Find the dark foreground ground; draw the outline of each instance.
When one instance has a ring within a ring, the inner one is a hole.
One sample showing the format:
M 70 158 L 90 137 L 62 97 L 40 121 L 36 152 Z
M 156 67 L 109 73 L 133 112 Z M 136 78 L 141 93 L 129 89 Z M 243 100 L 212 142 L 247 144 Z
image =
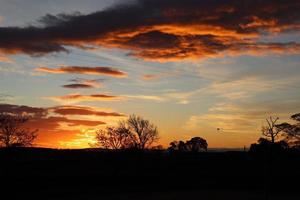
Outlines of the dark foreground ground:
M 299 182 L 300 178 L 300 153 L 295 151 L 284 152 L 269 154 L 264 153 L 232 152 L 198 153 L 169 153 L 161 151 L 141 152 L 106 152 L 94 150 L 62 150 L 27 148 L 17 148 L 15 149 L 0 149 L 0 178 L 2 199 L 51 199 L 55 200 L 72 199 L 76 200 L 113 199 L 179 200 L 192 199 L 217 200 L 257 200 L 273 199 L 292 200 L 300 200 Z

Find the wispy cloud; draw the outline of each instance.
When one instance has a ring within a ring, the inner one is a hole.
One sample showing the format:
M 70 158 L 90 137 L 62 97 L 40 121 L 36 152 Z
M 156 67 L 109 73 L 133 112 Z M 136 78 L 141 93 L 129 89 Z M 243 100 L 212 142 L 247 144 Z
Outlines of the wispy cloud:
M 200 115 L 194 115 L 189 118 L 184 127 L 185 129 L 190 130 L 199 130 L 204 127 L 209 127 L 216 130 L 218 128 L 221 132 L 226 133 L 246 133 L 254 135 L 259 135 L 260 133 L 261 127 L 264 123 L 266 118 L 270 116 L 276 116 L 280 117 L 280 120 L 289 120 L 289 116 L 290 116 L 300 110 L 300 107 L 296 100 L 284 99 L 285 100 L 253 101 L 249 101 L 237 103 L 218 103 L 211 107 L 207 113 Z
M 9 101 L 7 100 L 12 100 L 13 98 L 13 96 L 11 95 L 0 93 L 0 102 Z
M 142 75 L 142 79 L 145 80 L 154 80 L 160 78 L 160 75 L 154 74 L 144 74 L 146 75 Z
M 162 96 L 148 95 L 137 95 L 139 94 L 131 95 L 119 95 L 119 96 L 104 94 L 92 94 L 88 95 L 78 94 L 67 94 L 69 95 L 61 96 L 56 96 L 44 97 L 42 98 L 47 99 L 66 104 L 68 104 L 80 102 L 87 102 L 106 101 L 116 101 L 135 100 L 143 100 L 157 102 L 162 102 L 167 100 L 168 99 Z
M 125 97 L 129 99 L 134 99 L 147 100 L 161 102 L 166 100 L 167 99 L 161 96 L 149 95 L 122 95 Z
M 175 72 L 162 72 L 154 74 L 145 74 L 141 76 L 141 79 L 147 81 L 151 81 L 155 80 L 169 77 L 181 75 L 180 74 L 178 71 L 173 71 Z

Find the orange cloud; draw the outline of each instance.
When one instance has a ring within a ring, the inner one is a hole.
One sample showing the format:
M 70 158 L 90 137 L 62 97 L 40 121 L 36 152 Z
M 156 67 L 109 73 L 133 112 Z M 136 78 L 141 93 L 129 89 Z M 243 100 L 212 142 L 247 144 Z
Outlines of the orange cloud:
M 96 46 L 129 50 L 131 55 L 145 60 L 168 61 L 173 61 L 185 59 L 198 59 L 228 54 L 232 55 L 249 54 L 257 55 L 261 53 L 299 53 L 299 43 L 286 43 L 262 42 L 263 36 L 285 33 L 299 33 L 300 29 L 299 0 L 289 1 L 280 1 L 266 0 L 262 1 L 244 0 L 221 1 L 211 0 L 194 1 L 170 0 L 138 0 L 125 6 L 117 6 L 101 11 L 84 15 L 77 14 L 73 15 L 62 14 L 58 15 L 46 15 L 39 20 L 40 26 L 34 27 L 0 27 L 0 52 L 7 54 L 19 54 L 40 55 L 57 52 L 68 52 L 67 46 L 72 46 L 84 49 L 90 46 L 97 48 Z M 38 70 L 50 73 L 78 73 L 73 71 L 66 72 L 60 69 L 42 68 Z M 100 72 L 81 70 L 87 73 L 98 73 Z
M 126 73 L 109 67 L 92 67 L 74 66 L 64 66 L 57 68 L 53 68 L 41 67 L 37 68 L 36 71 L 48 73 L 59 74 L 65 73 L 80 74 L 99 75 L 104 75 L 118 77 L 126 77 L 127 75 Z

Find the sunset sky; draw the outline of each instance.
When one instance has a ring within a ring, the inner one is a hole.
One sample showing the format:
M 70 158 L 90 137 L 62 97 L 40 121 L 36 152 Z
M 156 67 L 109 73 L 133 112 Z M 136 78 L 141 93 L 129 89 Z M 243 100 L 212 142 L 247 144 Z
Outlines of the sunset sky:
M 300 0 L 143 0 L 84 0 L 0 0 L 0 112 L 31 114 L 32 119 L 26 126 L 39 130 L 39 136 L 35 142 L 37 146 L 64 148 L 86 148 L 93 140 L 95 130 L 109 125 L 113 125 L 133 113 L 144 117 L 158 126 L 160 137 L 159 143 L 166 146 L 173 140 L 187 140 L 194 136 L 200 136 L 206 139 L 210 147 L 221 147 L 236 148 L 248 146 L 259 138 L 260 130 L 265 118 L 271 115 L 280 117 L 280 121 L 288 120 L 291 115 L 300 111 Z

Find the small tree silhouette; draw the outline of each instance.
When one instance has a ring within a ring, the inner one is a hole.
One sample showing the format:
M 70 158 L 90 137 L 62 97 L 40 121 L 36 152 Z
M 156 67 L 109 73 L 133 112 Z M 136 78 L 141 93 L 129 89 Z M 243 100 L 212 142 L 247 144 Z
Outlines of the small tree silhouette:
M 277 126 L 277 122 L 279 118 L 277 116 L 274 120 L 274 118 L 270 116 L 268 120 L 268 117 L 266 120 L 267 124 L 266 126 L 262 126 L 262 135 L 266 137 L 266 138 L 270 138 L 271 142 L 274 144 L 276 139 L 279 135 L 279 133 L 283 130 Z
M 195 137 L 190 140 L 186 142 L 186 148 L 190 151 L 195 152 L 199 152 L 205 150 L 203 151 L 207 151 L 208 144 L 207 144 L 206 140 L 200 137 Z
M 32 131 L 28 129 L 21 127 L 30 119 L 26 116 L 17 114 L 11 114 L 1 113 L 0 116 L 0 145 L 6 147 L 17 147 L 32 146 L 33 141 L 36 139 L 37 135 L 36 132 L 39 130 Z

